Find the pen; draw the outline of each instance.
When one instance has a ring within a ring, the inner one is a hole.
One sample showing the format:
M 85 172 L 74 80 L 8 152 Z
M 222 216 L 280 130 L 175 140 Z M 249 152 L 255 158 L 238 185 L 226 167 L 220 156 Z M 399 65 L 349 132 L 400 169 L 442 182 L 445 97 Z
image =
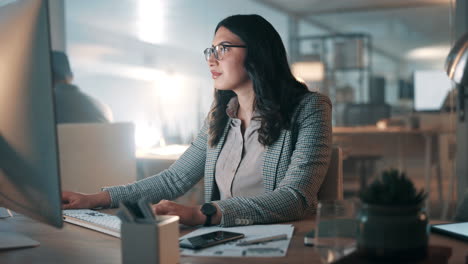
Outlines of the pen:
M 248 240 L 246 240 L 237 244 L 237 245 L 241 246 L 255 244 L 264 242 L 268 242 L 273 241 L 287 239 L 287 235 L 285 234 L 280 234 L 282 235 L 277 235 L 266 237 L 259 238 Z

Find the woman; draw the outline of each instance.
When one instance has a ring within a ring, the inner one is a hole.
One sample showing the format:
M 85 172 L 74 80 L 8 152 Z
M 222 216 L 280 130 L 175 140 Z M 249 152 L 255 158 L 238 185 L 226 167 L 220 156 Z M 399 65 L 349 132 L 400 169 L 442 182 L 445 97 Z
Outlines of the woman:
M 270 23 L 258 15 L 234 15 L 223 20 L 217 25 L 211 48 L 204 51 L 215 86 L 214 102 L 205 124 L 186 152 L 168 169 L 156 175 L 129 185 L 106 188 L 98 194 L 87 195 L 63 192 L 64 208 L 116 207 L 123 200 L 137 201 L 142 198 L 158 203 L 152 206 L 156 214 L 179 215 L 181 223 L 188 225 L 209 225 L 218 224 L 224 226 L 270 223 L 299 219 L 315 211 L 318 191 L 328 168 L 331 144 L 331 103 L 326 96 L 309 92 L 305 85 L 297 81 L 291 73 L 283 44 L 279 35 Z M 183 195 L 203 177 L 205 184 L 205 199 L 207 203 L 202 206 L 189 207 L 169 201 Z

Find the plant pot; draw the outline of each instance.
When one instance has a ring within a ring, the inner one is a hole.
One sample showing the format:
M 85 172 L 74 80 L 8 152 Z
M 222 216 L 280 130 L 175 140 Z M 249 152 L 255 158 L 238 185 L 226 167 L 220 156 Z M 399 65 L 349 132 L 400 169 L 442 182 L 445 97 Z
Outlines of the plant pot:
M 428 244 L 429 232 L 428 218 L 422 208 L 422 204 L 405 206 L 387 206 L 367 204 L 363 203 L 358 217 L 359 223 L 357 239 L 358 249 L 359 253 L 367 257 L 378 259 L 418 260 L 426 257 Z

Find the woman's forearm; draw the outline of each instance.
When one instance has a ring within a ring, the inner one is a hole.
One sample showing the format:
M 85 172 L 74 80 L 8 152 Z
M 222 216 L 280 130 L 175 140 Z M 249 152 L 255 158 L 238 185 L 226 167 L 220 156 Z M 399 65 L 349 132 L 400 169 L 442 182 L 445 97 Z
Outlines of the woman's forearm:
M 105 208 L 110 206 L 111 204 L 111 199 L 110 195 L 108 191 L 103 191 L 92 195 L 92 202 L 93 208 L 99 207 L 103 207 Z

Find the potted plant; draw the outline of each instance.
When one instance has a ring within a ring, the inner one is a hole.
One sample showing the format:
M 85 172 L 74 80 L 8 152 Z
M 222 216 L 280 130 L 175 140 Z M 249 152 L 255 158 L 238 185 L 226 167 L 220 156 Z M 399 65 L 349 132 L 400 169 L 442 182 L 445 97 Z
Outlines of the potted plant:
M 423 209 L 424 201 L 427 195 L 423 190 L 417 191 L 412 181 L 407 178 L 404 173 L 393 169 L 383 172 L 381 178 L 376 180 L 360 193 L 362 205 L 359 215 L 359 223 L 357 239 L 358 248 L 358 252 L 368 257 L 375 258 L 412 260 L 422 259 L 426 256 L 428 243 L 429 233 L 428 219 Z

